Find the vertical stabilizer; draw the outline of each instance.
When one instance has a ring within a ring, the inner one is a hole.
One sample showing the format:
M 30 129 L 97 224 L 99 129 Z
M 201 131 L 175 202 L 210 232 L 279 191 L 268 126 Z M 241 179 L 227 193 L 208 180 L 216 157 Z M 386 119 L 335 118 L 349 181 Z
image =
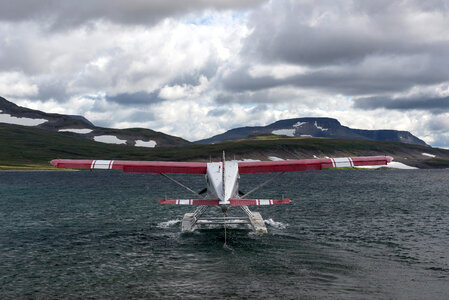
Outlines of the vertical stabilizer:
M 225 151 L 223 151 L 222 160 L 222 194 L 224 195 L 226 194 L 225 175 Z

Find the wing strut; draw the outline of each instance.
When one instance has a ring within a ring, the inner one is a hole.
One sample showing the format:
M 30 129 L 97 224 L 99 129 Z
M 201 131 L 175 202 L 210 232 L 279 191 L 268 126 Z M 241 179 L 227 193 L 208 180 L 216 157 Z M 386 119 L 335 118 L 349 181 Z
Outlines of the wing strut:
M 284 174 L 286 172 L 280 172 L 282 173 L 278 173 L 272 177 L 261 184 L 257 186 L 250 191 L 245 194 L 244 195 L 240 197 L 242 199 L 246 197 L 257 190 L 261 188 L 275 179 L 280 176 Z
M 194 191 L 188 187 L 171 177 L 163 173 L 159 173 L 159 174 L 175 183 L 180 186 L 196 195 L 198 195 L 202 197 L 202 195 L 201 194 Z

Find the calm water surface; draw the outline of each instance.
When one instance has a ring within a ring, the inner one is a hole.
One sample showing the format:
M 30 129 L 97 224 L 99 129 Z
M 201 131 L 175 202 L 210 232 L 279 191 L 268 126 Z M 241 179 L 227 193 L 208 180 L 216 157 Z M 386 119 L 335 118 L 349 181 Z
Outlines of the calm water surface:
M 193 207 L 158 205 L 157 198 L 190 197 L 184 191 L 158 175 L 100 171 L 66 172 L 0 172 L 0 299 L 34 298 L 153 298 L 214 299 L 218 298 L 309 299 L 321 298 L 388 299 L 449 299 L 449 170 L 330 170 L 319 172 L 302 172 L 286 174 L 253 196 L 263 198 L 278 198 L 284 195 L 293 200 L 290 205 L 256 208 L 267 221 L 268 235 L 256 235 L 246 230 L 228 229 L 228 244 L 232 250 L 223 248 L 224 234 L 221 228 L 187 234 L 180 234 L 180 218 Z M 240 189 L 247 191 L 270 176 L 263 175 L 242 175 Z M 204 187 L 204 176 L 173 176 L 198 191 Z

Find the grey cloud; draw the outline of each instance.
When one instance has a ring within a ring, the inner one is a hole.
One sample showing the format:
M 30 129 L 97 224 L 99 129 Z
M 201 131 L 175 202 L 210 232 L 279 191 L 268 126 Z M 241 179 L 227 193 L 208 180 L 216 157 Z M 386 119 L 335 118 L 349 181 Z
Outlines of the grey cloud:
M 252 107 L 251 113 L 255 114 L 259 113 L 263 113 L 267 111 L 269 109 L 268 105 L 264 104 L 260 104 L 258 105 L 253 108 Z
M 435 138 L 435 142 L 433 144 L 434 147 L 438 147 L 445 148 L 447 149 L 449 144 L 449 136 L 445 135 L 440 135 Z
M 20 36 L 8 36 L 9 35 L 0 31 L 4 38 L 7 36 L 7 39 L 0 38 L 0 70 L 17 71 L 22 71 L 29 74 L 34 73 L 40 71 L 44 67 L 42 61 L 37 59 L 29 40 L 25 38 L 20 38 Z
M 449 97 L 433 98 L 426 97 L 414 98 L 403 98 L 393 99 L 389 97 L 370 97 L 368 98 L 363 98 L 355 100 L 354 107 L 366 110 L 381 108 L 399 110 L 425 110 L 437 114 L 449 112 Z
M 218 105 L 229 103 L 252 104 L 258 103 L 261 104 L 276 102 L 287 102 L 293 99 L 295 97 L 289 93 L 283 93 L 279 91 L 275 92 L 268 92 L 264 90 L 260 90 L 256 91 L 244 91 L 238 92 L 220 93 L 213 99 Z M 264 107 L 264 105 L 258 105 L 258 107 Z
M 413 57 L 409 58 L 411 65 L 407 63 L 401 68 L 398 64 L 393 67 L 387 65 L 376 70 L 376 66 L 368 65 L 356 65 L 331 69 L 313 69 L 303 74 L 295 75 L 280 79 L 269 76 L 251 77 L 246 66 L 236 70 L 222 79 L 222 87 L 227 90 L 232 92 L 255 91 L 265 90 L 276 87 L 290 86 L 307 89 L 315 89 L 335 93 L 339 93 L 347 95 L 361 95 L 390 92 L 396 92 L 406 90 L 417 85 L 425 85 L 442 83 L 449 80 L 449 71 L 445 66 L 445 58 L 433 57 L 418 58 Z M 422 70 L 416 70 L 418 66 Z
M 218 107 L 209 111 L 208 110 L 207 116 L 214 117 L 219 117 L 224 115 L 228 115 L 232 112 L 232 108 L 231 108 L 227 106 L 218 106 Z M 254 114 L 266 112 L 269 109 L 267 105 L 263 104 L 259 105 L 257 105 L 253 107 L 250 111 L 251 114 Z
M 255 78 L 250 75 L 247 67 L 243 67 L 238 69 L 231 73 L 226 75 L 221 81 L 221 85 L 227 90 L 233 92 L 256 91 L 264 89 L 268 89 L 276 86 L 281 85 L 283 80 L 277 79 L 270 76 L 264 76 Z
M 354 7 L 355 7 L 362 12 L 371 15 L 382 15 L 386 11 L 396 11 L 401 8 L 408 7 L 414 7 L 424 12 L 445 11 L 449 10 L 449 6 L 446 0 L 428 0 L 424 1 L 418 0 L 399 1 L 383 0 L 378 0 L 374 1 L 368 0 L 360 0 L 353 3 Z
M 163 99 L 159 98 L 159 90 L 149 93 L 142 91 L 134 93 L 124 93 L 112 96 L 106 96 L 106 100 L 109 101 L 117 103 L 123 105 L 147 105 L 164 101 Z
M 128 115 L 126 120 L 133 122 L 143 122 L 154 121 L 156 118 L 155 114 L 153 112 L 143 111 L 139 111 L 132 113 L 129 117 Z
M 432 39 L 425 40 L 419 33 L 423 28 L 413 28 L 404 15 L 410 11 L 421 13 L 421 6 L 415 3 L 407 1 L 407 5 L 401 5 L 396 1 L 347 1 L 325 0 L 312 2 L 278 1 L 273 1 L 268 9 L 254 13 L 251 24 L 254 30 L 247 40 L 242 53 L 248 57 L 255 57 L 266 62 L 280 61 L 289 63 L 314 66 L 346 64 L 352 62 L 358 62 L 371 55 L 408 55 L 432 52 L 445 53 L 449 48 L 449 42 Z M 446 15 L 449 11 L 448 6 L 442 2 L 434 1 L 434 5 L 428 7 L 433 13 Z
M 361 1 L 323 0 L 310 2 L 302 1 L 274 1 L 260 10 L 253 13 L 249 26 L 254 29 L 244 43 L 241 55 L 245 64 L 222 78 L 222 87 L 229 92 L 259 91 L 277 87 L 293 87 L 354 96 L 371 94 L 381 94 L 405 91 L 413 87 L 437 84 L 449 81 L 449 71 L 446 66 L 449 60 L 449 39 L 443 35 L 449 23 L 446 17 L 449 13 L 449 5 L 444 1 L 435 0 L 425 4 L 421 1 Z M 281 63 L 309 67 L 307 72 L 281 79 L 268 76 L 252 77 L 247 70 L 253 65 L 261 63 L 267 65 L 275 65 Z M 423 29 L 423 23 L 415 25 L 409 21 L 414 16 L 423 16 L 424 12 L 435 15 L 436 22 Z
M 38 94 L 33 98 L 41 100 L 48 100 L 52 99 L 58 102 L 64 102 L 69 100 L 70 96 L 67 91 L 67 82 L 61 78 L 57 80 L 47 80 L 43 82 L 38 85 Z
M 71 0 L 65 1 L 41 0 L 39 1 L 29 0 L 19 0 L 15 1 L 0 1 L 0 20 L 7 21 L 27 21 L 34 20 L 45 23 L 53 29 L 60 29 L 60 27 L 69 27 L 78 26 L 96 20 L 108 20 L 116 23 L 127 24 L 152 24 L 166 17 L 175 16 L 208 9 L 214 9 L 218 10 L 229 9 L 244 9 L 255 6 L 260 4 L 264 0 L 221 0 L 215 1 L 197 0 L 175 1 L 154 1 L 132 0 L 127 1 L 115 0 L 81 0 L 75 1 Z
M 273 102 L 273 98 L 268 95 L 268 93 L 256 91 L 257 92 L 242 92 L 220 93 L 215 97 L 214 101 L 218 104 L 234 103 L 249 104 L 258 103 Z M 279 97 L 276 97 L 276 101 L 280 101 Z
M 180 71 L 178 75 L 171 79 L 171 80 L 166 84 L 170 86 L 177 85 L 185 85 L 196 86 L 200 84 L 200 78 L 203 76 L 210 80 L 215 76 L 219 67 L 219 62 L 216 61 L 215 57 L 211 57 L 201 68 L 197 69 L 193 69 Z
M 445 147 L 449 150 L 449 130 L 448 132 L 449 124 L 449 119 L 447 114 L 442 114 L 440 115 L 435 115 L 428 119 L 428 120 L 423 126 L 433 137 L 432 146 L 441 147 Z
M 225 115 L 229 113 L 230 112 L 230 108 L 224 107 L 218 107 L 209 111 L 208 110 L 207 116 L 212 117 L 217 117 Z

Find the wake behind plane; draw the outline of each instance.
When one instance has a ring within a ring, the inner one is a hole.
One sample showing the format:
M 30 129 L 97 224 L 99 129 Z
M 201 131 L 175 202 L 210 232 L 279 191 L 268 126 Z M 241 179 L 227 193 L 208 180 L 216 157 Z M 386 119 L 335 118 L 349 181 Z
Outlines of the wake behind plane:
M 254 199 L 248 198 L 251 194 L 286 172 L 309 171 L 314 171 L 332 168 L 382 165 L 386 165 L 394 159 L 389 156 L 378 156 L 356 157 L 271 161 L 242 162 L 232 161 L 226 161 L 224 151 L 222 162 L 176 162 L 152 161 L 91 160 L 56 159 L 51 161 L 52 165 L 59 168 L 116 170 L 120 169 L 125 172 L 144 173 L 158 173 L 162 175 L 195 195 L 196 196 L 188 199 L 160 199 L 158 203 L 177 205 L 192 205 L 197 207 L 192 213 L 186 213 L 183 218 L 181 228 L 182 232 L 192 232 L 198 229 L 202 229 L 210 225 L 223 224 L 226 230 L 226 225 L 235 224 L 247 225 L 257 233 L 267 233 L 267 229 L 261 214 L 250 210 L 248 206 L 283 205 L 291 202 L 289 198 L 279 199 Z M 278 173 L 246 193 L 242 193 L 239 189 L 240 174 L 248 174 L 251 173 Z M 198 193 L 166 174 L 205 174 L 206 188 Z M 238 207 L 245 213 L 246 217 L 227 217 L 227 211 L 233 207 Z M 209 207 L 215 207 L 221 210 L 223 217 L 206 217 L 205 213 Z

